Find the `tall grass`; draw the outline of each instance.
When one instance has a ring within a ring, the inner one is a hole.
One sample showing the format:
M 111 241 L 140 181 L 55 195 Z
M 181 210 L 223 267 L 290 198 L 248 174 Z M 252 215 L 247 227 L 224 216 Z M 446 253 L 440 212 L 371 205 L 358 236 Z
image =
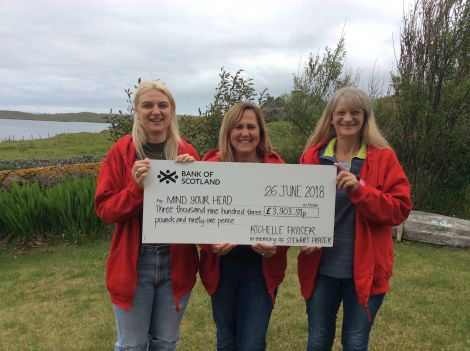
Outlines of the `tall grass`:
M 105 226 L 95 213 L 93 201 L 97 180 L 93 177 L 79 179 L 66 179 L 60 183 L 50 187 L 43 187 L 36 183 L 22 185 L 14 184 L 12 188 L 0 190 L 0 239 L 33 240 L 39 236 L 51 239 L 56 238 L 74 242 L 80 242 L 98 236 L 103 230 Z

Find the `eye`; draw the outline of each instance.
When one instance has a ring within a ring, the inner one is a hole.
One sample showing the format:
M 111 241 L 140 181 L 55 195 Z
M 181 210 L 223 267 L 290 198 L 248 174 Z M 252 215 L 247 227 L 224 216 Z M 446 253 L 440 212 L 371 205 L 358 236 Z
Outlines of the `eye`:
M 153 104 L 149 102 L 142 102 L 140 106 L 140 107 L 145 109 L 149 109 L 153 108 Z
M 345 115 L 345 111 L 341 110 L 337 111 L 334 113 L 338 116 L 344 116 Z
M 352 110 L 351 113 L 352 116 L 360 116 L 358 115 L 362 114 L 362 110 Z
M 171 106 L 167 103 L 165 101 L 164 103 L 160 103 L 159 106 L 160 109 L 167 109 Z
M 243 125 L 239 124 L 238 124 L 236 125 L 235 125 L 234 129 L 239 130 L 243 129 Z

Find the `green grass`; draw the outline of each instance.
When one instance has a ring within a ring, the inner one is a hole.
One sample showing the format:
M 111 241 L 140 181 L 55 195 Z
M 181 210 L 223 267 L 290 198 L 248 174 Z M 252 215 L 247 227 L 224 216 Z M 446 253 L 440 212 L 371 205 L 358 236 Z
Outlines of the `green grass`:
M 82 133 L 60 134 L 51 138 L 20 141 L 10 141 L 0 142 L 0 158 L 5 160 L 14 159 L 47 158 L 63 158 L 87 155 L 92 156 L 104 156 L 107 152 L 113 143 L 109 140 L 107 132 L 97 133 L 82 132 Z
M 104 267 L 109 245 L 108 241 L 96 241 L 83 246 L 58 246 L 39 249 L 16 257 L 11 250 L 0 252 L 0 350 L 111 350 L 115 339 L 114 318 L 110 302 L 105 288 Z M 449 249 L 409 243 L 396 244 L 396 266 L 392 284 L 392 291 L 387 295 L 372 332 L 370 344 L 370 350 L 470 350 L 470 305 L 469 301 L 470 281 L 470 251 Z M 298 249 L 292 248 L 289 254 L 288 275 L 280 289 L 268 332 L 268 351 L 290 351 L 305 350 L 306 340 L 306 322 L 305 305 L 300 295 L 295 270 L 295 257 Z M 191 300 L 183 321 L 179 350 L 201 351 L 214 350 L 214 328 L 211 316 L 210 300 L 198 281 L 192 295 Z M 336 341 L 334 350 L 341 349 Z

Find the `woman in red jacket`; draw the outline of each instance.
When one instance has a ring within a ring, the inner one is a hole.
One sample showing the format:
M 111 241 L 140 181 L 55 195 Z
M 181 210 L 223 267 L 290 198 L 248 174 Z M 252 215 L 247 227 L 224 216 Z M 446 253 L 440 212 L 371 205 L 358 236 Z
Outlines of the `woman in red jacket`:
M 213 316 L 217 330 L 217 350 L 257 351 L 266 349 L 266 334 L 278 286 L 283 280 L 287 261 L 286 256 L 287 248 L 261 243 L 250 246 L 226 243 L 211 245 L 201 245 L 200 274 L 202 282 L 211 296 Z M 246 102 L 233 105 L 225 116 L 219 134 L 219 149 L 212 150 L 204 156 L 203 160 L 218 162 L 230 162 L 285 163 L 280 157 L 273 152 L 261 110 L 255 104 Z
M 334 242 L 332 248 L 302 247 L 298 259 L 298 273 L 303 296 L 306 300 L 308 319 L 308 350 L 331 350 L 335 334 L 337 312 L 342 301 L 343 307 L 342 344 L 344 350 L 367 350 L 370 331 L 375 317 L 389 288 L 389 280 L 392 274 L 393 258 L 392 227 L 403 222 L 411 210 L 410 190 L 407 178 L 395 154 L 377 127 L 370 101 L 364 92 L 352 87 L 346 87 L 337 91 L 326 106 L 301 158 L 301 164 L 337 165 L 338 173 L 336 179 L 337 186 L 335 212 Z
M 101 219 L 107 223 L 116 223 L 106 267 L 106 283 L 115 312 L 118 339 L 114 350 L 175 350 L 179 335 L 180 322 L 188 301 L 191 290 L 195 284 L 198 267 L 198 253 L 195 245 L 141 244 L 143 200 L 143 191 L 145 180 L 149 173 L 150 159 L 173 160 L 180 162 L 191 162 L 198 158 L 197 152 L 179 136 L 178 127 L 175 113 L 175 101 L 169 90 L 161 82 L 151 81 L 143 81 L 135 91 L 134 106 L 134 122 L 131 136 L 127 135 L 117 141 L 108 153 L 100 169 L 95 200 L 96 210 Z

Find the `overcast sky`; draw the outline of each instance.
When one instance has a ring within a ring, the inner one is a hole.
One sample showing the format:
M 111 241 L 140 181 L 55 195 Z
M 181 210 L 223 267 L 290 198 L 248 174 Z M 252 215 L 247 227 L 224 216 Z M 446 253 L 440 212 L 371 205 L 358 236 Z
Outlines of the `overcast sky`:
M 203 109 L 211 102 L 222 65 L 233 73 L 241 68 L 254 80 L 257 91 L 266 88 L 275 97 L 291 90 L 293 74 L 298 72 L 311 53 L 321 52 L 327 46 L 334 48 L 344 28 L 347 54 L 347 67 L 361 71 L 364 85 L 375 63 L 379 75 L 388 76 L 395 64 L 394 45 L 397 56 L 399 52 L 399 36 L 403 13 L 408 11 L 411 0 L 283 0 L 241 0 L 231 1 L 187 0 L 0 0 L 0 110 L 15 110 L 40 113 L 77 112 L 86 111 L 107 113 L 111 107 L 115 110 L 127 107 L 124 90 L 134 84 L 138 77 L 149 79 L 159 78 L 168 86 L 175 96 L 178 114 L 197 114 L 198 107 Z

